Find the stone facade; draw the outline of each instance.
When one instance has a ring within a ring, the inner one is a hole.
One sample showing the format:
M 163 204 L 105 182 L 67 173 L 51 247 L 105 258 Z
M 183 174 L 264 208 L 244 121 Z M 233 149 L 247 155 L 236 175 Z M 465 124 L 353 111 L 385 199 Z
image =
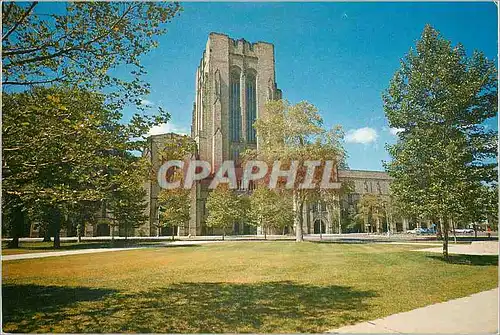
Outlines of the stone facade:
M 249 148 L 256 148 L 258 139 L 252 126 L 256 118 L 264 112 L 264 106 L 269 100 L 281 99 L 281 92 L 277 87 L 275 79 L 275 69 L 274 46 L 266 42 L 251 43 L 243 39 L 235 40 L 223 34 L 211 33 L 196 72 L 195 90 L 195 100 L 193 105 L 191 135 L 197 144 L 199 159 L 210 162 L 212 171 L 216 171 L 224 160 L 238 160 L 240 153 Z M 218 233 L 212 229 L 206 229 L 203 223 L 206 217 L 205 203 L 208 195 L 206 184 L 199 183 L 193 191 L 189 231 L 191 235 Z M 242 224 L 235 224 L 233 232 L 237 234 L 253 232 L 253 228 Z
M 253 122 L 265 111 L 264 106 L 268 101 L 282 98 L 282 92 L 276 87 L 274 44 L 263 42 L 251 43 L 243 39 L 235 40 L 223 34 L 211 33 L 197 69 L 195 79 L 195 96 L 192 113 L 191 137 L 196 143 L 197 151 L 193 153 L 193 157 L 210 162 L 212 171 L 216 171 L 224 160 L 238 160 L 239 154 L 248 148 L 257 148 L 259 139 L 252 126 Z M 355 208 L 357 202 L 363 194 L 371 193 L 388 197 L 391 179 L 385 172 L 352 170 L 338 170 L 339 181 L 349 181 L 353 183 L 354 189 L 352 193 L 343 196 L 337 201 L 338 207 L 328 210 L 323 201 L 304 205 L 304 215 L 303 230 L 305 234 L 324 233 L 337 233 L 344 213 Z M 161 164 L 160 152 L 164 144 L 182 135 L 170 133 L 150 136 L 144 155 L 152 165 L 151 180 L 144 184 L 148 206 L 146 210 L 149 220 L 135 231 L 136 236 L 171 235 L 171 228 L 158 229 L 158 195 L 160 190 L 155 175 Z M 198 183 L 191 189 L 190 222 L 175 228 L 175 234 L 179 236 L 221 234 L 219 230 L 209 229 L 204 225 L 207 214 L 205 204 L 209 191 L 206 183 Z M 86 227 L 85 236 L 110 236 L 110 228 L 105 224 Z M 232 234 L 261 234 L 261 230 L 242 223 L 234 223 Z M 409 227 L 406 219 L 402 227 L 403 232 Z M 109 213 L 103 208 L 101 216 L 108 217 Z M 38 234 L 37 226 L 31 229 L 33 235 Z M 284 232 L 292 233 L 292 227 L 287 227 Z M 115 235 L 121 233 L 115 228 Z M 63 230 L 62 234 L 70 233 Z
M 238 160 L 239 154 L 247 148 L 256 148 L 259 137 L 251 133 L 253 121 L 263 113 L 265 103 L 271 99 L 282 99 L 282 92 L 276 87 L 274 46 L 266 42 L 251 43 L 243 39 L 235 40 L 223 34 L 211 33 L 196 72 L 195 85 L 195 99 L 192 112 L 191 136 L 197 144 L 197 158 L 209 162 L 214 172 L 224 160 Z M 372 193 L 388 196 L 390 179 L 386 173 L 375 171 L 339 170 L 338 175 L 340 181 L 353 181 L 355 191 L 340 198 L 339 207 L 332 210 L 341 213 L 349 208 L 355 208 L 356 203 L 363 194 Z M 217 230 L 207 228 L 204 224 L 207 214 L 205 206 L 209 191 L 206 183 L 198 183 L 192 189 L 190 222 L 177 232 L 181 235 L 206 235 L 222 233 Z M 323 201 L 304 206 L 303 233 L 339 233 L 339 224 L 338 219 L 341 215 L 334 216 L 331 210 L 329 211 Z M 153 229 L 157 214 L 156 196 L 159 190 L 157 186 L 152 186 L 149 191 L 150 235 L 157 234 Z M 235 223 L 232 234 L 258 234 L 262 231 L 245 224 Z M 154 138 L 151 143 L 160 143 L 173 134 L 165 134 Z M 153 146 L 151 160 L 155 161 L 155 148 Z M 285 231 L 292 232 L 291 227 Z

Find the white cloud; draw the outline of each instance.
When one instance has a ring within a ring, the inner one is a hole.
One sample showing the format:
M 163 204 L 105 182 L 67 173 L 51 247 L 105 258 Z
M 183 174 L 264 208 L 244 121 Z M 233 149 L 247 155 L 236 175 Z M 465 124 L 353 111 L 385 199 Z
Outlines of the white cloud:
M 399 133 L 404 131 L 404 128 L 390 128 L 389 131 L 391 134 L 395 136 L 396 135 Z
M 155 104 L 151 101 L 146 99 L 141 99 L 141 104 L 147 106 L 152 106 Z
M 346 133 L 345 140 L 348 143 L 355 143 L 368 144 L 376 141 L 378 137 L 378 135 L 375 129 L 368 127 L 362 127 L 364 128 L 352 129 L 350 130 Z
M 149 131 L 147 135 L 148 136 L 161 134 L 168 133 L 175 133 L 179 134 L 188 135 L 190 132 L 189 128 L 184 126 L 173 124 L 175 123 L 164 123 L 157 126 L 153 126 Z

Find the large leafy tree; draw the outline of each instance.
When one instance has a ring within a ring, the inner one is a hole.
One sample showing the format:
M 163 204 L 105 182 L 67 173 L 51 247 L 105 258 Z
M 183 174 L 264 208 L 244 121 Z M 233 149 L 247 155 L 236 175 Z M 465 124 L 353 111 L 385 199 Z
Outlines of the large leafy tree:
M 43 216 L 40 210 L 53 213 L 52 228 L 55 246 L 59 243 L 58 238 L 64 212 L 79 202 L 100 202 L 112 197 L 113 193 L 128 179 L 122 175 L 136 168 L 133 163 L 140 159 L 131 155 L 130 150 L 137 149 L 137 143 L 131 139 L 155 123 L 154 119 L 138 118 L 136 123 L 124 124 L 121 121 L 122 114 L 104 105 L 105 96 L 74 88 L 55 87 L 49 88 L 38 87 L 24 92 L 3 94 L 2 105 L 3 109 L 2 150 L 3 158 L 2 175 L 3 209 L 12 214 L 10 218 L 17 218 L 17 222 L 10 225 L 15 240 L 24 229 L 25 220 L 21 220 L 30 211 L 32 217 Z M 134 180 L 140 184 L 141 180 Z
M 411 50 L 401 62 L 401 67 L 395 74 L 383 96 L 385 113 L 391 126 L 402 130 L 398 135 L 397 144 L 388 147 L 392 161 L 386 164 L 387 170 L 395 179 L 391 187 L 393 194 L 405 207 L 407 211 L 419 216 L 425 216 L 440 223 L 443 236 L 443 256 L 448 259 L 448 238 L 449 220 L 475 209 L 478 204 L 470 200 L 472 194 L 480 194 L 483 185 L 490 185 L 496 181 L 497 175 L 495 159 L 497 147 L 496 141 L 497 133 L 484 127 L 484 122 L 497 114 L 497 71 L 493 62 L 489 60 L 480 52 L 474 52 L 471 56 L 467 55 L 462 45 L 453 46 L 430 26 L 426 26 L 416 48 Z
M 330 160 L 337 166 L 345 165 L 345 152 L 341 143 L 343 133 L 338 126 L 328 129 L 323 128 L 323 120 L 317 108 L 308 102 L 300 102 L 294 105 L 284 100 L 278 101 L 271 101 L 266 104 L 264 113 L 258 118 L 254 125 L 259 138 L 258 150 L 247 153 L 247 157 L 256 158 L 266 161 L 271 167 L 274 161 L 280 161 L 284 170 L 293 161 L 297 161 L 299 167 L 292 194 L 294 203 L 295 232 L 297 241 L 303 241 L 303 211 L 306 201 L 318 198 L 319 187 L 325 161 Z M 312 189 L 299 188 L 306 174 L 306 168 L 303 163 L 308 160 L 321 161 L 322 165 L 316 169 L 313 178 L 316 187 Z
M 157 46 L 157 38 L 166 32 L 166 24 L 182 10 L 178 3 L 166 2 L 66 2 L 60 3 L 18 2 L 11 1 L 2 3 L 2 71 L 4 87 L 40 84 L 72 84 L 91 89 L 105 89 L 114 103 L 134 102 L 140 106 L 140 96 L 149 93 L 149 85 L 141 79 L 146 72 L 140 61 L 140 57 Z M 120 65 L 126 65 L 131 74 L 127 77 L 113 75 L 114 69 Z

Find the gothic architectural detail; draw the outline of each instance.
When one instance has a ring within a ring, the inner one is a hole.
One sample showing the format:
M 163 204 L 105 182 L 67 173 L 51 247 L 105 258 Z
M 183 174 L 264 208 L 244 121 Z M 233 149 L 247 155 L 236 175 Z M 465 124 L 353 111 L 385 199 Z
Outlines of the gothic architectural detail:
M 210 161 L 213 171 L 225 160 L 238 160 L 240 153 L 247 148 L 256 148 L 258 140 L 258 135 L 252 126 L 256 119 L 264 113 L 264 104 L 271 100 L 282 98 L 282 92 L 277 87 L 275 75 L 274 45 L 264 42 L 251 43 L 243 39 L 235 40 L 223 34 L 211 33 L 196 72 L 196 84 L 195 100 L 193 106 L 191 136 L 197 144 L 197 158 Z M 339 233 L 339 220 L 342 210 L 353 208 L 361 196 L 366 193 L 376 193 L 387 197 L 389 190 L 390 179 L 385 172 L 350 170 L 340 170 L 337 175 L 340 181 L 353 181 L 354 189 L 352 194 L 346 195 L 337 201 L 340 207 L 329 209 L 323 201 L 304 206 L 304 216 L 303 231 L 308 234 L 319 233 Z M 209 192 L 207 187 L 208 183 L 199 183 L 192 189 L 191 206 L 191 217 L 186 229 L 179 230 L 180 234 L 200 235 L 221 233 L 216 230 L 206 228 L 204 224 L 207 214 L 205 205 Z M 245 224 L 235 223 L 232 234 L 249 234 L 261 233 L 260 229 L 256 229 Z M 154 208 L 154 192 L 149 200 Z M 156 212 L 151 209 L 151 216 Z
M 210 162 L 214 172 L 224 160 L 237 160 L 241 152 L 248 148 L 257 148 L 259 139 L 252 124 L 265 112 L 264 106 L 268 101 L 282 99 L 282 92 L 276 85 L 274 46 L 266 42 L 251 43 L 243 39 L 235 40 L 223 34 L 211 33 L 196 72 L 195 81 L 195 93 L 192 112 L 191 137 L 196 144 L 196 152 L 192 153 L 193 157 Z M 374 193 L 385 197 L 389 195 L 389 187 L 391 179 L 386 173 L 376 171 L 338 170 L 338 181 L 349 181 L 353 183 L 354 191 L 337 199 L 337 208 L 328 208 L 323 201 L 304 205 L 303 211 L 304 217 L 303 230 L 306 234 L 339 232 L 339 220 L 346 211 L 355 208 L 356 203 L 363 194 Z M 191 189 L 190 206 L 190 220 L 186 224 L 175 228 L 178 235 L 201 235 L 220 234 L 220 231 L 209 229 L 204 225 L 207 215 L 205 204 L 209 191 L 207 182 L 197 184 Z M 134 231 L 136 236 L 171 235 L 170 231 L 158 229 L 158 196 L 160 189 L 154 175 L 149 182 L 145 183 L 147 206 L 146 212 L 150 221 Z M 157 171 L 161 163 L 160 152 L 165 143 L 174 139 L 179 134 L 170 133 L 150 136 L 144 155 L 153 167 L 152 172 Z M 261 234 L 262 230 L 242 223 L 234 223 L 232 234 Z M 86 236 L 99 236 L 110 235 L 110 228 L 104 224 L 86 227 Z M 409 227 L 409 221 L 404 219 L 399 230 L 406 231 Z M 39 232 L 38 227 L 32 227 L 31 234 L 36 237 Z M 287 227 L 282 231 L 274 233 L 291 233 L 291 227 Z M 101 214 L 105 217 L 109 215 L 104 208 Z M 62 235 L 74 233 L 63 230 Z

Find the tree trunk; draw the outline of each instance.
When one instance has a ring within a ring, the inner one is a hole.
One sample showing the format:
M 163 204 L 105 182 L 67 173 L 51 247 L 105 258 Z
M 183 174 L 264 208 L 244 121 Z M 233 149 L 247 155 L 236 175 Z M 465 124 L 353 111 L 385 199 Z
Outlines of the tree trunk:
M 60 240 L 61 220 L 61 214 L 59 210 L 55 208 L 52 210 L 53 224 L 53 238 L 54 236 L 53 247 L 56 249 L 60 248 Z
M 266 241 L 267 239 L 267 227 L 263 227 L 264 233 L 264 237 Z
M 436 237 L 437 239 L 441 239 L 442 237 L 442 231 L 440 221 L 439 224 L 436 225 Z M 436 220 L 434 217 L 433 222 L 436 222 Z
M 443 256 L 446 261 L 449 261 L 448 246 L 448 236 L 449 238 L 448 229 L 448 222 L 447 220 L 440 217 L 439 221 L 440 223 L 441 230 L 443 239 Z
M 13 219 L 12 226 L 12 239 L 8 244 L 8 248 L 19 248 L 19 238 L 22 237 L 24 225 L 25 217 L 24 219 L 24 214 L 19 206 L 16 206 L 15 211 L 14 210 L 12 221 Z
M 477 238 L 477 226 L 474 222 L 473 226 L 474 232 L 474 237 Z
M 223 227 L 223 232 L 222 239 L 224 242 L 225 238 L 225 227 Z
M 52 241 L 51 238 L 50 230 L 48 226 L 47 225 L 46 229 L 43 230 L 43 242 L 50 242 Z
M 294 191 L 294 203 L 296 227 L 296 242 L 301 242 L 304 240 L 303 235 L 303 231 L 302 227 L 303 221 L 303 203 L 301 200 L 297 199 L 297 195 Z
M 453 219 L 450 219 L 452 226 L 453 232 L 454 242 L 456 245 L 457 241 L 455 228 L 455 224 Z
M 19 248 L 19 237 L 16 233 L 16 235 L 12 237 L 12 241 L 11 239 L 8 244 L 8 248 L 17 248 L 15 249 Z
M 340 198 L 339 196 L 338 212 L 338 233 L 339 235 L 342 234 L 341 217 L 341 209 L 340 202 Z
M 171 234 L 172 241 L 175 241 L 175 226 L 172 226 L 172 236 Z

